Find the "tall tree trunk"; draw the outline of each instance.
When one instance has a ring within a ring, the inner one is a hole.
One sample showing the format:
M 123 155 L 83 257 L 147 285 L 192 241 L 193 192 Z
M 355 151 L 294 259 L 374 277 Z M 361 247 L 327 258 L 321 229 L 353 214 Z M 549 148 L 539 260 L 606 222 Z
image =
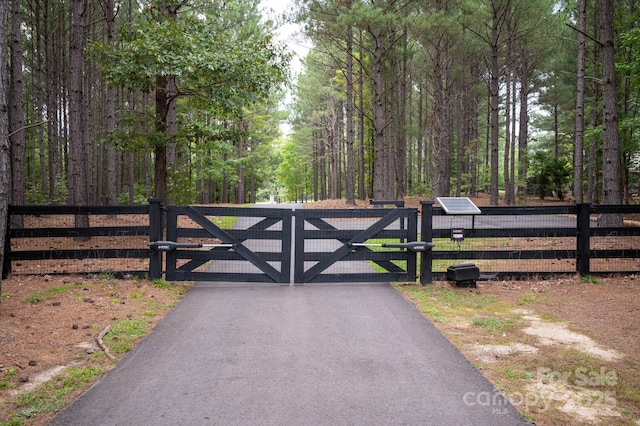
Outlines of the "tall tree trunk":
M 107 185 L 106 202 L 109 205 L 115 205 L 117 201 L 117 187 L 114 183 L 117 181 L 116 176 L 116 156 L 115 149 L 112 143 L 106 142 L 106 148 Z M 106 129 L 108 135 L 112 134 L 116 128 L 116 103 L 117 93 L 116 89 L 112 87 L 108 87 L 106 93 L 106 100 L 105 104 L 106 112 Z M 115 9 L 114 0 L 104 0 L 106 27 L 106 37 L 109 44 L 114 43 L 115 33 Z
M 346 103 L 345 107 L 346 111 L 346 161 L 345 192 L 346 204 L 351 205 L 355 205 L 355 162 L 354 143 L 355 139 L 354 124 L 354 103 L 353 64 L 353 29 L 350 27 L 347 28 L 346 51 Z
M 395 174 L 395 199 L 403 200 L 406 193 L 405 181 L 406 177 L 407 138 L 405 129 L 407 125 L 406 111 L 407 107 L 408 75 L 408 67 L 407 63 L 408 53 L 408 42 L 407 27 L 405 26 L 403 30 L 402 45 L 402 55 L 400 63 L 400 86 L 398 104 L 397 123 L 395 127 L 396 131 L 396 137 Z
M 68 182 L 70 186 L 68 190 L 69 204 L 74 205 L 85 205 L 89 204 L 90 188 L 90 175 L 89 171 L 91 166 L 87 142 L 87 117 L 88 111 L 86 106 L 84 78 L 84 51 L 86 36 L 86 26 L 87 0 L 71 0 L 71 21 L 69 55 L 69 151 L 68 159 L 69 163 L 68 169 L 69 173 Z M 89 216 L 85 214 L 75 214 L 75 227 L 89 227 Z M 76 237 L 79 241 L 88 239 L 88 237 Z
M 155 181 L 155 198 L 162 200 L 162 202 L 167 202 L 167 178 L 168 174 L 167 169 L 175 165 L 175 146 L 171 145 L 172 141 L 170 137 L 176 134 L 177 98 L 176 77 L 172 75 L 158 75 L 156 78 L 155 94 L 156 130 L 159 139 L 154 146 L 155 161 L 154 165 Z M 163 12 L 160 19 L 176 20 L 178 15 L 178 9 L 187 2 L 178 2 L 178 4 L 168 4 L 168 2 L 161 2 L 159 7 Z
M 601 0 L 600 5 L 600 11 L 603 77 L 603 197 L 602 204 L 620 204 L 622 200 L 621 175 L 621 163 L 619 139 L 617 100 L 617 90 L 615 69 L 614 32 L 614 0 Z M 622 215 L 603 215 L 601 223 L 606 226 L 622 226 Z
M 0 78 L 0 293 L 1 291 L 2 269 L 4 257 L 5 238 L 7 229 L 8 208 L 10 192 L 10 152 L 8 130 L 9 125 L 8 110 L 6 95 L 6 83 L 4 78 Z M 7 1 L 0 1 L 0 69 L 5 71 L 7 64 L 7 30 L 9 10 L 9 5 Z
M 385 108 L 383 100 L 383 61 L 382 30 L 378 28 L 373 28 L 369 31 L 373 37 L 374 46 L 373 59 L 374 113 L 374 165 L 373 188 L 373 198 L 380 200 L 386 198 L 385 184 L 385 135 L 384 131 L 386 126 L 385 117 Z
M 507 53 L 506 63 L 507 63 L 507 68 L 505 72 L 505 97 L 504 114 L 505 126 L 504 128 L 505 136 L 503 160 L 504 199 L 505 204 L 510 204 L 509 191 L 509 187 L 511 184 L 509 177 L 509 167 L 511 156 L 510 146 L 511 138 L 511 123 L 512 119 L 511 114 L 511 109 L 512 95 L 511 97 L 512 84 L 511 80 L 512 76 L 510 69 L 510 62 L 509 53 Z M 508 52 L 511 46 L 508 46 L 506 50 Z
M 499 87 L 499 64 L 498 60 L 499 56 L 499 32 L 500 22 L 495 4 L 493 10 L 491 33 L 491 41 L 490 90 L 490 117 L 491 139 L 491 147 L 490 166 L 491 170 L 490 187 L 490 204 L 494 206 L 498 205 L 499 159 L 499 100 L 500 96 Z
M 36 67 L 38 71 L 35 83 L 40 90 L 38 90 L 34 101 L 39 105 L 36 109 L 38 111 L 37 120 L 43 124 L 37 128 L 38 138 L 39 183 L 40 194 L 47 194 L 47 183 L 48 169 L 52 166 L 47 163 L 47 149 L 45 143 L 45 133 L 47 128 L 45 124 L 47 111 L 45 106 L 47 102 L 46 97 L 46 49 L 44 42 L 44 34 L 46 31 L 46 23 L 43 16 L 43 6 L 46 6 L 46 2 L 38 2 L 35 6 L 35 26 L 34 30 L 35 34 L 35 43 L 37 51 Z
M 9 110 L 9 129 L 11 160 L 11 187 L 10 202 L 14 204 L 25 204 L 25 188 L 24 165 L 25 151 L 24 116 L 22 99 L 23 87 L 23 68 L 21 34 L 21 0 L 11 0 L 11 53 L 10 57 L 11 81 L 8 98 Z M 22 227 L 22 216 L 15 215 L 11 219 L 11 226 Z
M 407 74 L 407 78 L 409 86 L 407 94 L 406 106 L 405 107 L 410 113 L 405 113 L 406 117 L 406 128 L 411 130 L 410 131 L 409 135 L 405 136 L 407 138 L 406 149 L 406 193 L 413 196 L 414 181 L 415 177 L 414 155 L 415 151 L 414 146 L 413 125 L 414 127 L 413 116 L 414 100 L 413 96 L 414 92 L 412 85 L 412 79 L 413 79 L 411 67 L 412 66 L 408 65 Z
M 579 0 L 578 11 L 578 28 L 579 26 L 578 39 L 577 74 L 576 91 L 576 106 L 575 129 L 574 151 L 573 168 L 574 166 L 573 183 L 573 195 L 575 202 L 579 204 L 583 202 L 583 155 L 585 118 L 584 114 L 585 92 L 585 73 L 586 51 L 586 23 L 587 19 L 586 12 L 586 0 Z
M 46 71 L 45 76 L 46 94 L 47 124 L 47 135 L 48 147 L 47 151 L 48 163 L 48 187 L 46 192 L 48 192 L 49 200 L 55 200 L 55 187 L 57 179 L 61 176 L 62 170 L 62 159 L 60 154 L 59 131 L 59 116 L 60 110 L 59 106 L 60 74 L 57 65 L 57 44 L 56 33 L 53 28 L 55 19 L 50 12 L 52 8 L 48 1 L 46 0 L 43 6 L 43 24 L 45 27 L 43 34 L 45 50 L 45 65 Z
M 442 51 L 442 35 L 439 35 L 440 39 L 436 41 L 434 46 L 433 71 L 433 103 L 432 126 L 432 197 L 448 196 L 447 187 L 446 163 L 450 161 L 449 142 L 446 137 L 446 111 L 444 91 L 445 80 L 444 73 L 444 54 Z
M 321 131 L 316 131 L 316 137 L 319 142 L 320 147 L 319 158 L 318 164 L 319 162 L 320 194 L 320 199 L 323 200 L 327 199 L 327 162 L 326 141 Z
M 341 184 L 342 168 L 341 154 L 342 152 L 344 129 L 343 101 L 337 101 L 335 105 L 335 113 L 334 111 L 335 118 L 332 132 L 333 134 L 333 148 L 332 171 L 332 185 L 334 189 L 333 199 L 340 199 L 342 186 Z
M 86 152 L 83 115 L 85 114 L 83 74 L 84 56 L 83 50 L 85 34 L 85 25 L 87 9 L 87 0 L 74 0 L 70 1 L 71 13 L 70 39 L 69 50 L 69 108 L 68 125 L 69 129 L 68 182 L 68 203 L 72 205 L 86 205 L 88 201 L 88 184 L 89 180 L 88 169 L 91 165 L 87 163 L 88 156 Z M 90 224 L 88 215 L 75 215 L 75 221 L 76 227 L 86 227 Z
M 519 115 L 518 146 L 518 191 L 519 197 L 527 198 L 527 192 L 528 155 L 528 123 L 529 119 L 528 108 L 529 82 L 529 65 L 526 57 L 523 57 L 522 74 L 520 77 L 520 96 Z
M 165 202 L 167 197 L 167 162 L 166 125 L 166 120 L 168 112 L 168 105 L 166 93 L 167 81 L 166 76 L 160 75 L 156 77 L 155 96 L 156 94 L 155 109 L 156 120 L 155 129 L 158 136 L 154 146 L 154 186 L 155 188 L 154 197 Z
M 512 116 L 510 146 L 511 157 L 509 165 L 509 178 L 510 184 L 507 192 L 509 204 L 515 204 L 516 186 L 515 168 L 516 160 L 516 130 L 517 126 L 515 118 L 517 113 L 518 93 L 518 83 L 515 77 L 513 78 L 512 85 L 512 105 L 511 118 Z
M 312 166 L 313 188 L 313 198 L 314 202 L 319 200 L 319 178 L 320 180 L 319 173 L 319 144 L 317 138 L 312 137 Z
M 420 184 L 424 184 L 423 177 L 424 164 L 423 155 L 423 149 L 424 131 L 419 130 L 417 136 L 416 146 L 417 153 L 416 181 Z M 426 95 L 423 80 L 421 79 L 419 84 L 418 91 L 418 129 L 426 129 L 426 125 L 424 122 L 424 105 L 426 101 Z
M 367 197 L 368 193 L 366 186 L 365 146 L 365 126 L 364 103 L 364 71 L 362 66 L 358 66 L 358 104 L 359 106 L 357 115 L 359 128 L 358 137 L 359 144 L 358 155 L 358 199 L 363 200 Z M 361 29 L 359 32 L 359 43 L 360 47 L 359 56 L 363 58 L 363 35 Z
M 468 113 L 468 118 L 470 130 L 469 131 L 469 137 L 472 142 L 472 145 L 469 151 L 470 161 L 469 168 L 469 172 L 471 176 L 470 189 L 470 196 L 474 197 L 477 196 L 478 184 L 478 173 L 480 160 L 479 155 L 479 132 L 478 127 L 479 111 L 478 113 L 479 105 L 479 95 L 477 94 L 470 99 L 470 105 Z M 473 71 L 477 71 L 477 68 L 474 67 L 471 73 L 472 77 L 476 75 Z
M 235 194 L 235 200 L 234 200 L 236 204 L 243 204 L 246 200 L 246 189 L 244 172 L 243 163 L 243 157 L 245 148 L 244 141 L 244 123 L 241 119 L 238 124 L 240 127 L 240 135 L 238 139 L 237 154 L 238 163 L 236 171 L 237 175 L 237 182 Z

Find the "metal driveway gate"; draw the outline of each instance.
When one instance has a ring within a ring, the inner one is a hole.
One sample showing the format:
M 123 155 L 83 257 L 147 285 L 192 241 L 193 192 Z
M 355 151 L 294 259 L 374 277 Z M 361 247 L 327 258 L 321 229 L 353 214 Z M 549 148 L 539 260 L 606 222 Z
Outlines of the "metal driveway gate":
M 291 264 L 291 236 L 292 210 L 265 208 L 215 207 L 184 207 L 172 206 L 167 208 L 167 241 L 159 241 L 150 244 L 158 250 L 166 250 L 166 280 L 171 281 L 213 281 L 289 283 Z M 234 223 L 229 226 L 229 221 L 228 217 Z
M 417 253 L 431 249 L 430 243 L 417 242 L 417 209 L 404 208 L 384 209 L 301 209 L 181 206 L 170 206 L 166 209 L 166 240 L 159 235 L 149 244 L 159 264 L 164 263 L 166 281 L 214 281 L 290 283 L 416 281 Z
M 417 209 L 396 208 L 394 209 L 364 209 L 296 210 L 295 215 L 295 267 L 294 278 L 296 283 L 342 282 L 416 281 L 417 252 L 429 249 L 427 243 L 417 242 Z

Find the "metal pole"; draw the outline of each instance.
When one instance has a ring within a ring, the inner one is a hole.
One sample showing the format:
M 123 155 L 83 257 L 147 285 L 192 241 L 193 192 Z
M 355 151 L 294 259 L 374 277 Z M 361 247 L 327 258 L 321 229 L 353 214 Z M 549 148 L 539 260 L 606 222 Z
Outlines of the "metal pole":
M 432 223 L 433 213 L 433 201 L 421 201 L 421 240 L 428 243 L 432 243 L 433 235 Z M 433 259 L 432 250 L 428 250 L 421 253 L 420 278 L 420 282 L 422 285 L 427 284 L 433 284 L 433 276 L 432 269 Z

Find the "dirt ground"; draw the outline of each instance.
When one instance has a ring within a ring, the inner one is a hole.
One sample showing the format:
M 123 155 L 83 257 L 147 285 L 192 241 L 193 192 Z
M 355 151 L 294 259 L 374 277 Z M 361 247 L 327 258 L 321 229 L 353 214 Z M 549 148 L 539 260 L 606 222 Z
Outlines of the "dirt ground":
M 481 366 L 481 370 L 493 383 L 509 393 L 509 385 L 504 385 L 509 370 L 517 366 L 532 376 L 523 389 L 512 389 L 515 393 L 553 400 L 557 412 L 537 412 L 529 407 L 516 406 L 525 414 L 532 414 L 537 425 L 574 424 L 623 425 L 640 425 L 640 296 L 640 274 L 613 277 L 584 282 L 579 276 L 529 282 L 486 281 L 478 283 L 478 294 L 495 296 L 499 300 L 510 301 L 527 325 L 524 330 L 515 332 L 506 339 L 507 346 L 524 344 L 535 348 L 533 353 L 518 349 L 504 353 L 495 353 L 484 348 L 478 352 L 477 343 L 467 339 L 457 344 L 466 357 Z M 539 375 L 540 371 L 565 374 L 569 378 L 566 388 L 542 389 L 549 385 L 556 385 L 554 377 L 548 382 Z M 446 336 L 455 343 L 460 330 L 454 325 L 438 325 Z M 579 375 L 595 377 L 594 383 L 582 384 L 576 380 Z M 570 392 L 579 392 L 572 399 Z M 603 379 L 612 375 L 612 380 Z M 557 394 L 555 399 L 549 392 Z
M 97 365 L 106 372 L 116 364 L 106 356 L 104 349 L 117 360 L 122 354 L 109 352 L 109 346 L 99 347 L 98 337 L 109 327 L 118 321 L 127 320 L 143 320 L 148 333 L 177 302 L 186 287 L 175 289 L 165 288 L 144 280 L 117 280 L 108 276 L 14 275 L 2 282 L 2 296 L 0 300 L 0 425 L 5 423 L 24 407 L 12 403 L 20 400 L 20 396 L 33 390 L 68 366 Z M 22 419 L 29 425 L 43 425 L 52 417 L 51 413 L 41 412 L 35 416 Z M 77 393 L 66 398 L 70 401 Z
M 13 403 L 20 393 L 27 392 L 64 366 L 82 365 L 100 356 L 100 362 L 108 370 L 115 364 L 103 355 L 104 351 L 97 345 L 97 338 L 107 327 L 122 318 L 144 318 L 150 330 L 178 300 L 179 294 L 143 280 L 116 280 L 106 276 L 86 277 L 82 276 L 37 274 L 33 275 L 14 275 L 2 282 L 0 305 L 0 425 L 15 414 L 16 407 Z M 640 389 L 640 272 L 635 275 L 606 278 L 593 283 L 582 282 L 578 277 L 561 277 L 550 280 L 524 281 L 494 281 L 478 282 L 478 292 L 522 306 L 523 298 L 535 296 L 535 303 L 527 303 L 523 308 L 524 314 L 567 324 L 571 330 L 579 331 L 601 346 L 621 355 L 618 359 L 590 359 L 588 365 L 599 364 L 603 368 L 629 380 Z M 469 333 L 453 326 L 436 324 L 497 387 L 505 365 L 519 362 L 514 354 L 496 355 L 488 360 L 466 345 L 470 338 Z M 537 424 L 640 424 L 640 408 L 631 400 L 621 398 L 617 408 L 627 416 L 614 422 L 582 417 L 578 414 L 568 414 L 559 421 L 537 418 Z M 44 425 L 53 414 L 43 414 L 24 420 L 28 425 Z M 536 365 L 545 366 L 545 352 L 553 349 L 543 349 L 534 355 Z M 321 206 L 345 207 L 341 203 L 325 204 Z M 364 203 L 358 207 L 370 207 Z M 77 393 L 67 398 L 73 399 Z

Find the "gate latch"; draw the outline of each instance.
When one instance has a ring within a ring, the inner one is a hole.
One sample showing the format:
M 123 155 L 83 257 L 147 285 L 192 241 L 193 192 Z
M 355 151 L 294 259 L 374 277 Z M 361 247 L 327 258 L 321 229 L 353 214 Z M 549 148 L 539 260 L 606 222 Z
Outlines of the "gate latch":
M 429 242 L 415 241 L 414 242 L 400 243 L 383 243 L 379 244 L 367 243 L 349 243 L 350 247 L 376 247 L 399 248 L 404 248 L 416 252 L 424 252 L 432 249 L 436 245 Z
M 181 243 L 170 241 L 156 241 L 148 243 L 150 248 L 161 252 L 166 252 L 174 250 L 178 248 L 195 248 L 210 247 L 214 248 L 218 247 L 225 248 L 231 248 L 235 245 L 228 243 L 211 244 L 189 243 Z

